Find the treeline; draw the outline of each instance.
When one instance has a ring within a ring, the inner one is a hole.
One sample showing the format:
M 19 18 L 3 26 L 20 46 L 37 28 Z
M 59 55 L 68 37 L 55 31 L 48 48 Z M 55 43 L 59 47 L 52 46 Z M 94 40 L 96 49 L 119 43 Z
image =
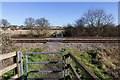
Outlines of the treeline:
M 65 30 L 64 37 L 78 37 L 82 36 L 87 37 L 87 36 L 92 37 L 116 37 L 120 36 L 120 25 L 116 26 L 115 26 L 113 22 L 114 22 L 115 19 L 112 14 L 106 14 L 106 12 L 104 10 L 100 9 L 92 9 L 94 10 L 89 10 L 85 13 L 84 14 L 82 17 L 75 21 L 75 24 L 71 25 L 72 24 L 67 25 L 67 27 L 65 27 Z
M 20 27 L 24 27 L 25 26 L 26 28 L 30 28 L 31 30 L 32 31 L 34 27 L 35 27 L 42 30 L 47 28 L 50 27 L 49 21 L 43 17 L 44 18 L 33 19 L 35 18 L 29 17 L 27 18 L 26 18 L 24 22 L 24 26 L 23 25 Z M 17 25 L 12 25 L 5 19 L 1 19 L 0 22 L 0 26 L 2 26 L 3 30 L 5 30 L 9 27 L 17 27 Z
M 120 35 L 120 25 L 116 26 L 112 25 L 106 25 L 99 27 L 90 27 L 78 26 L 76 27 L 71 25 L 67 25 L 69 26 L 65 27 L 64 37 L 119 37 Z

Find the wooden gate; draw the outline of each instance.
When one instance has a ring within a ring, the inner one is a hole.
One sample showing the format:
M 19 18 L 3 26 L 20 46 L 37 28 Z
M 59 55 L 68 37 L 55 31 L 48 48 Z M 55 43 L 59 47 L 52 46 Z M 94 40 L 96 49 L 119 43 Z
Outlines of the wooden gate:
M 11 70 L 14 70 L 14 74 L 16 74 L 11 78 L 14 79 L 18 79 L 22 80 L 23 78 L 23 63 L 22 59 L 23 57 L 21 52 L 12 52 L 10 53 L 2 54 L 1 53 L 0 58 L 1 63 L 2 61 L 10 58 L 13 58 L 13 64 L 10 65 L 6 67 L 4 67 L 1 69 L 0 70 L 0 76 L 2 80 L 4 80 L 4 79 L 3 75 Z

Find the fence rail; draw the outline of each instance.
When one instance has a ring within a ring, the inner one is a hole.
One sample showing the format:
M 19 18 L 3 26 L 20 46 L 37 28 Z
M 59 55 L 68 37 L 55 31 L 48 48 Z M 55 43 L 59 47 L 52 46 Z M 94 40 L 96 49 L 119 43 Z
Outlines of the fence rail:
M 2 75 L 10 71 L 10 70 L 14 70 L 15 75 L 11 78 L 17 79 L 22 76 L 23 73 L 21 73 L 22 67 L 21 68 L 22 64 L 22 56 L 21 58 L 22 53 L 18 52 L 10 52 L 12 53 L 1 54 L 0 57 L 0 61 L 4 61 L 6 59 L 13 58 L 13 61 L 14 63 L 4 68 L 0 69 L 0 75 L 2 78 Z
M 39 74 L 39 73 L 46 74 L 46 73 L 49 74 L 48 76 L 45 76 L 46 77 L 46 79 L 45 78 L 43 79 L 43 78 L 39 77 L 39 79 L 38 80 L 44 80 L 45 79 L 46 80 L 47 79 L 47 80 L 58 80 L 57 78 L 56 79 L 54 78 L 55 76 L 51 76 L 51 78 L 49 79 L 49 75 L 53 73 L 56 74 L 57 77 L 57 74 L 56 73 L 61 73 L 60 75 L 62 76 L 62 75 L 64 75 L 64 69 L 63 70 L 64 62 L 63 59 L 59 61 L 55 60 L 54 61 L 40 61 L 40 62 L 36 62 L 36 61 L 30 61 L 29 59 L 30 59 L 30 54 L 38 54 L 36 55 L 37 56 L 37 55 L 46 55 L 47 54 L 48 57 L 49 55 L 54 55 L 55 56 L 56 54 L 59 54 L 61 56 L 62 59 L 62 56 L 63 56 L 63 52 L 28 52 L 26 53 L 26 79 L 30 80 L 29 79 L 36 80 L 37 77 L 30 77 L 29 74 L 32 74 L 32 73 L 38 73 Z M 39 64 L 40 65 L 42 64 L 42 65 L 45 65 L 44 67 L 47 66 L 46 64 L 49 64 L 55 66 L 55 64 L 59 64 L 60 66 L 62 66 L 61 68 L 58 69 L 52 69 L 48 67 L 47 69 L 39 69 L 39 68 L 34 70 L 34 68 L 32 68 L 30 69 L 30 67 L 27 67 L 32 64 L 35 66 L 34 64 Z M 62 80 L 64 80 L 64 78 Z M 51 57 L 52 58 L 52 57 Z M 60 77 L 61 78 L 61 77 Z M 47 78 L 48 78 L 48 79 Z
M 0 55 L 0 60 L 2 60 L 10 58 L 16 56 L 16 52 L 10 52 L 12 53 L 8 53 Z
M 89 79 L 92 80 L 100 80 L 97 76 L 92 73 L 79 61 L 78 60 L 73 54 L 69 53 L 64 56 L 64 57 L 66 60 L 69 56 L 71 58 L 73 62 L 74 62 L 84 75 L 85 76 Z M 74 75 L 76 80 L 81 80 L 81 79 L 77 72 L 76 73 L 76 69 L 75 71 L 74 68 L 69 64 L 67 65 L 70 67 L 68 67 L 71 71 L 73 75 Z

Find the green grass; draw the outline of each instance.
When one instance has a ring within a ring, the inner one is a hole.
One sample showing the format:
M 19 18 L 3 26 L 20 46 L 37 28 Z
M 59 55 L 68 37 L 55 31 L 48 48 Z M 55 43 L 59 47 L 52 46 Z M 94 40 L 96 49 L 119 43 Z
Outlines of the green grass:
M 11 76 L 14 76 L 14 72 L 15 71 L 11 70 L 10 71 L 6 73 L 1 77 L 5 78 L 2 80 L 7 80 L 13 77 Z
M 93 73 L 100 78 L 102 78 L 104 80 L 109 80 L 110 77 L 109 77 L 107 73 L 108 69 L 107 68 L 97 57 L 98 51 L 101 49 L 97 49 L 86 51 L 80 51 L 71 49 L 67 49 L 63 48 L 62 47 L 61 52 L 67 53 L 69 52 L 74 54 L 78 60 L 82 63 Z M 36 62 L 51 61 L 61 61 L 62 59 L 62 58 L 59 54 L 57 55 L 44 55 L 32 54 L 28 56 L 30 57 L 29 62 Z M 57 70 L 61 68 L 61 66 L 59 65 L 29 65 L 29 69 L 38 70 L 44 70 L 53 69 Z M 46 49 L 42 48 L 34 48 L 30 49 L 21 51 L 25 57 L 26 52 L 42 52 Z M 29 77 L 46 77 L 46 76 L 50 77 L 56 74 L 44 74 L 40 73 L 42 74 L 29 74 Z M 82 73 L 75 64 L 76 63 L 73 63 L 71 59 L 68 59 L 70 64 L 73 66 L 81 77 L 84 77 Z M 10 78 L 13 74 L 13 72 L 11 71 L 9 72 L 5 74 L 4 73 L 4 77 L 6 77 L 6 79 Z M 23 62 L 24 73 L 26 73 L 26 60 L 24 57 Z M 61 75 L 61 73 L 58 73 L 58 75 Z M 56 77 L 58 77 L 57 75 Z
M 89 70 L 90 71 L 100 78 L 102 78 L 104 80 L 109 80 L 110 77 L 109 76 L 107 73 L 108 70 L 104 64 L 97 58 L 97 53 L 98 55 L 97 51 L 101 49 L 97 49 L 86 51 L 81 51 L 70 49 L 66 49 L 62 48 L 61 51 L 66 53 L 70 53 L 69 52 L 74 54 L 78 60 L 86 66 Z M 76 64 L 72 64 L 74 63 L 69 59 L 70 65 L 71 63 L 73 67 L 74 66 L 74 67 L 78 72 L 80 75 L 80 76 L 84 76 L 83 75 L 79 69 L 78 71 L 78 69 L 75 65 Z
M 61 54 L 57 54 L 53 55 L 49 54 L 30 54 L 29 57 L 28 61 L 31 62 L 42 62 L 57 61 L 62 61 L 62 57 Z M 53 65 L 49 64 L 39 64 L 41 65 L 37 64 L 30 64 L 29 66 L 29 70 L 59 70 L 63 67 L 62 66 L 58 64 L 53 64 L 55 65 L 51 64 Z M 48 77 L 54 77 L 51 75 L 56 75 L 51 73 L 52 74 L 44 73 L 46 74 L 42 73 L 38 74 L 40 73 L 35 74 L 37 73 L 32 74 L 34 73 L 30 74 L 27 76 L 31 78 L 38 77 L 43 77 L 41 78 Z M 44 47 L 43 49 L 41 48 L 33 48 L 35 49 L 26 50 L 22 51 L 22 52 L 25 57 L 26 52 L 43 52 L 44 51 Z M 24 67 L 24 72 L 26 72 L 26 60 L 24 57 L 23 61 Z M 59 75 L 62 73 L 58 73 Z
M 47 62 L 52 61 L 50 62 L 55 61 L 62 61 L 62 57 L 61 54 L 49 55 L 51 54 L 47 55 L 49 54 L 30 54 L 29 57 L 28 61 L 31 62 Z M 29 66 L 29 70 L 61 70 L 62 68 L 62 66 L 58 64 L 51 64 L 53 65 L 49 64 L 40 64 L 42 65 L 36 64 L 30 64 Z M 26 61 L 25 54 L 28 52 L 45 52 L 45 48 L 32 48 L 30 49 L 21 51 L 24 57 L 23 60 L 23 68 L 25 76 L 27 75 L 26 72 Z M 56 74 L 52 73 L 51 74 L 47 73 L 39 73 L 41 74 L 37 73 L 32 74 L 34 73 L 30 74 L 27 76 L 31 78 L 43 77 L 42 78 L 47 77 L 51 78 L 50 77 L 61 77 L 62 73 L 55 73 Z M 5 78 L 6 79 L 12 78 L 10 77 L 14 75 L 13 71 L 14 70 L 10 71 L 6 73 L 3 75 Z M 57 76 L 55 75 L 57 74 Z M 56 76 L 53 76 L 54 75 Z
M 49 57 L 45 55 L 37 55 L 39 56 L 34 55 L 30 55 L 30 60 L 28 61 L 34 61 L 32 62 L 37 61 L 35 62 L 39 61 L 43 61 Z M 45 49 L 43 48 L 32 48 L 30 49 L 21 51 L 23 55 L 24 56 L 25 56 L 26 52 L 41 52 Z M 11 78 L 13 75 L 14 77 L 14 73 L 13 70 L 10 70 L 10 71 L 4 74 L 3 77 L 5 80 L 7 80 Z M 24 73 L 26 73 L 26 59 L 24 58 L 23 61 L 23 65 Z M 41 68 L 42 68 L 42 66 L 40 67 L 36 66 L 38 67 L 35 67 L 31 65 L 28 67 L 35 69 L 33 68 L 38 68 L 36 69 Z

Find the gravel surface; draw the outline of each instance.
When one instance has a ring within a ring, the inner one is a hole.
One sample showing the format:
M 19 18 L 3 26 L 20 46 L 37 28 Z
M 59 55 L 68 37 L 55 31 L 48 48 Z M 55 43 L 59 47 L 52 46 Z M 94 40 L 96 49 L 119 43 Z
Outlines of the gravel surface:
M 117 43 L 67 43 L 53 42 L 49 42 L 47 43 L 43 44 L 45 43 L 15 43 L 16 46 L 18 46 L 19 50 L 26 49 L 35 48 L 46 47 L 50 50 L 48 51 L 54 52 L 58 51 L 62 48 L 68 48 L 78 50 L 90 50 L 96 48 L 116 48 L 120 47 L 118 46 L 120 43 L 119 44 Z

